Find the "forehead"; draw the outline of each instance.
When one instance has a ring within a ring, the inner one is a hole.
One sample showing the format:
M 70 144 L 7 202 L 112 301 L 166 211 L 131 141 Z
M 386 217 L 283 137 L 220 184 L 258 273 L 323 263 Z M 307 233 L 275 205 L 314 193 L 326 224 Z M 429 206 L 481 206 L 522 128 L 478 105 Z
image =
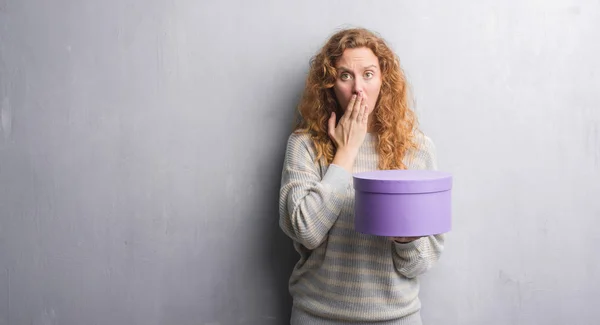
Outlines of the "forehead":
M 360 68 L 369 66 L 374 65 L 378 67 L 379 60 L 372 51 L 371 49 L 364 47 L 359 48 L 346 49 L 336 63 L 336 67 L 355 68 Z

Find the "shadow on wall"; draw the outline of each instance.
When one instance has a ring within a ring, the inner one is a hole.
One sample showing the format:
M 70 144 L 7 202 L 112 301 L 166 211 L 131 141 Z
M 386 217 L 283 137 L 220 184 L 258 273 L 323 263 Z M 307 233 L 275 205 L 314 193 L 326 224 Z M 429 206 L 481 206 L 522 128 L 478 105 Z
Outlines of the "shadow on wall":
M 272 324 L 282 324 L 289 320 L 291 313 L 292 299 L 289 293 L 288 286 L 288 282 L 293 268 L 299 257 L 293 246 L 292 240 L 283 232 L 279 225 L 279 195 L 281 176 L 281 171 L 287 138 L 287 134 L 284 141 L 280 141 L 281 149 L 277 151 L 281 159 L 274 160 L 273 170 L 276 171 L 273 176 L 264 187 L 265 193 L 265 205 L 270 207 L 266 210 L 271 218 L 264 229 L 264 254 L 267 258 L 268 268 L 271 273 L 269 277 L 270 281 L 269 285 L 272 289 L 272 301 L 277 302 L 276 315 L 269 315 L 265 321 L 271 320 Z
M 289 320 L 291 315 L 292 298 L 289 292 L 288 283 L 292 270 L 299 258 L 298 254 L 294 249 L 292 240 L 283 232 L 279 225 L 279 194 L 281 178 L 281 173 L 288 137 L 292 130 L 290 126 L 286 133 L 281 137 L 282 141 L 279 141 L 279 149 L 278 151 L 280 159 L 277 160 L 276 167 L 277 173 L 269 187 L 269 193 L 274 194 L 267 196 L 273 204 L 276 212 L 273 221 L 269 223 L 267 229 L 270 247 L 268 247 L 270 268 L 272 271 L 272 284 L 276 296 L 275 299 L 281 303 L 278 309 L 278 315 L 272 315 L 276 316 L 279 324 Z M 288 121 L 293 121 L 291 115 Z M 291 126 L 291 123 L 286 124 Z
M 288 323 L 291 315 L 292 299 L 288 287 L 289 278 L 294 267 L 299 258 L 298 253 L 294 249 L 292 240 L 283 232 L 279 225 L 279 195 L 282 169 L 288 138 L 292 131 L 293 123 L 296 118 L 296 109 L 304 84 L 304 80 L 296 80 L 283 88 L 296 89 L 295 98 L 282 98 L 279 107 L 292 108 L 282 110 L 279 116 L 276 130 L 271 131 L 277 136 L 272 138 L 274 142 L 270 147 L 268 154 L 263 155 L 264 161 L 260 162 L 260 168 L 264 170 L 264 175 L 268 175 L 261 187 L 263 194 L 260 199 L 268 220 L 260 231 L 264 235 L 260 236 L 264 246 L 259 255 L 267 259 L 261 262 L 264 271 L 269 271 L 267 287 L 263 290 L 269 290 L 269 301 L 278 304 L 273 308 L 265 308 L 275 312 L 277 314 L 263 315 L 260 320 L 263 324 L 281 324 Z
M 271 253 L 271 268 L 273 272 L 273 286 L 275 287 L 276 297 L 281 303 L 278 312 L 277 318 L 280 324 L 290 319 L 291 314 L 292 300 L 288 290 L 288 281 L 294 266 L 298 259 L 298 255 L 294 249 L 291 240 L 282 232 L 277 223 L 272 230 L 273 231 Z

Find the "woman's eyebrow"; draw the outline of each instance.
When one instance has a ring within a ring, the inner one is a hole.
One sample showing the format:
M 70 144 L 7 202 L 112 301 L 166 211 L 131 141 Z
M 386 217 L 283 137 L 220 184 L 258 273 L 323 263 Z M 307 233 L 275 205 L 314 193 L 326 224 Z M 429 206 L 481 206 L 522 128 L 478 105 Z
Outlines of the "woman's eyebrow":
M 340 70 L 347 71 L 351 72 L 352 70 L 349 68 L 344 66 L 340 66 L 338 69 Z M 377 65 L 373 64 L 368 66 L 367 66 L 362 69 L 365 70 L 366 70 L 370 68 L 376 68 L 376 69 L 378 68 Z

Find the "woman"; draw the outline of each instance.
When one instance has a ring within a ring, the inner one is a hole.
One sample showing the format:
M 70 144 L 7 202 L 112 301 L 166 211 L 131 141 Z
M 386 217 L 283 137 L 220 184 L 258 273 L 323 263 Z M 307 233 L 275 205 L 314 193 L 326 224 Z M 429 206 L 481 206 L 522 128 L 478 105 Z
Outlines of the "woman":
M 300 121 L 288 140 L 283 169 L 280 196 L 280 227 L 293 241 L 300 258 L 291 275 L 289 287 L 294 300 L 291 324 L 346 324 L 353 322 L 364 324 L 421 324 L 418 276 L 429 270 L 439 258 L 443 248 L 444 236 L 440 235 L 417 238 L 390 238 L 366 235 L 353 231 L 354 191 L 352 181 L 352 173 L 381 169 L 436 169 L 434 146 L 430 139 L 417 130 L 415 115 L 409 106 L 408 87 L 398 59 L 382 39 L 366 29 L 347 29 L 334 34 L 311 62 L 311 67 L 299 109 Z

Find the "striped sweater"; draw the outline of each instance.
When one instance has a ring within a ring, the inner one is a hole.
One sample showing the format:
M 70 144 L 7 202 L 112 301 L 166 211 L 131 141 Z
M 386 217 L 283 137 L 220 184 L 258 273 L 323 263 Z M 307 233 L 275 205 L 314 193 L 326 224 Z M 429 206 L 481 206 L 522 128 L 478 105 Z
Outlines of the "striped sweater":
M 300 257 L 289 280 L 289 288 L 294 300 L 292 324 L 342 324 L 350 322 L 389 324 L 421 324 L 418 276 L 428 270 L 439 258 L 443 248 L 444 235 L 424 237 L 407 244 L 396 243 L 389 238 L 358 233 L 353 228 L 354 189 L 352 175 L 340 166 L 314 162 L 315 150 L 309 135 L 302 133 L 293 133 L 288 140 L 282 175 L 279 207 L 280 215 L 279 224 L 283 231 L 291 238 Z M 421 135 L 417 138 L 420 148 L 405 164 L 411 169 L 436 169 L 435 147 L 427 136 Z M 377 135 L 368 133 L 355 161 L 354 172 L 376 170 L 378 165 Z

